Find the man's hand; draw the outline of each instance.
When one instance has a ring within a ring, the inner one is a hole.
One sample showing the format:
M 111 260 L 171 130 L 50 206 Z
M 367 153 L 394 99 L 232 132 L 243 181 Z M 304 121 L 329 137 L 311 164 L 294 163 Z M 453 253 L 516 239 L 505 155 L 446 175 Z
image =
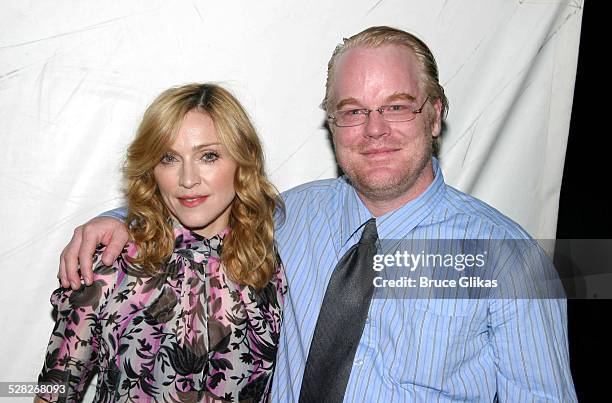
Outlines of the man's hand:
M 129 238 L 126 225 L 119 220 L 109 217 L 96 217 L 85 224 L 76 228 L 69 244 L 65 247 L 60 256 L 60 264 L 58 276 L 63 287 L 70 287 L 75 290 L 81 288 L 81 280 L 79 274 L 79 269 L 86 285 L 91 285 L 93 280 L 92 259 L 96 246 L 100 243 L 105 244 L 106 248 L 102 256 L 102 262 L 106 265 L 111 265 L 118 257 Z

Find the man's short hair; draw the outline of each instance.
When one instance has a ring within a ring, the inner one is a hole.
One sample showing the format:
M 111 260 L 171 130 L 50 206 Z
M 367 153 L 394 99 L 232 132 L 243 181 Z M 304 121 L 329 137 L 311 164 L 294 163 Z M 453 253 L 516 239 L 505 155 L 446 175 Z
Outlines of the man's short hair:
M 342 44 L 337 45 L 328 64 L 325 98 L 320 106 L 328 113 L 334 112 L 329 109 L 334 106 L 330 104 L 332 96 L 331 91 L 334 78 L 333 69 L 336 61 L 343 53 L 352 48 L 359 47 L 369 47 L 373 48 L 389 44 L 405 46 L 413 51 L 416 56 L 420 66 L 421 77 L 419 83 L 422 87 L 421 88 L 432 100 L 439 99 L 442 104 L 442 116 L 444 117 L 448 109 L 448 101 L 445 95 L 443 87 L 439 84 L 437 64 L 432 53 L 425 43 L 415 36 L 402 30 L 385 26 L 375 26 L 367 29 L 348 38 L 344 38 Z

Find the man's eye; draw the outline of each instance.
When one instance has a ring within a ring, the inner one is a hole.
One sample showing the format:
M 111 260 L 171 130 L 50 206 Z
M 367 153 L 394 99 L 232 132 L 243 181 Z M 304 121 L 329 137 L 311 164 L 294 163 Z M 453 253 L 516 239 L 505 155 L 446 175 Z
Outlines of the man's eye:
M 364 109 L 352 109 L 348 110 L 340 111 L 339 113 L 345 116 L 345 117 L 356 116 L 363 114 L 365 114 Z
M 200 159 L 206 163 L 210 163 L 214 162 L 219 158 L 219 154 L 215 152 L 205 152 Z
M 387 111 L 392 112 L 403 112 L 410 111 L 411 109 L 409 105 L 405 104 L 393 104 L 395 105 L 390 105 L 386 107 Z

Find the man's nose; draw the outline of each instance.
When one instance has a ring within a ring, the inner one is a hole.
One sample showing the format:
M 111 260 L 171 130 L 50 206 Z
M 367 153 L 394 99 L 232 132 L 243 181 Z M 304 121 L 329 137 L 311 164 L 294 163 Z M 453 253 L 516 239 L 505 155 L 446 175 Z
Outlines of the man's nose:
M 385 135 L 389 133 L 390 127 L 387 121 L 383 119 L 380 109 L 375 109 L 370 112 L 365 127 L 365 136 L 371 138 L 378 138 Z

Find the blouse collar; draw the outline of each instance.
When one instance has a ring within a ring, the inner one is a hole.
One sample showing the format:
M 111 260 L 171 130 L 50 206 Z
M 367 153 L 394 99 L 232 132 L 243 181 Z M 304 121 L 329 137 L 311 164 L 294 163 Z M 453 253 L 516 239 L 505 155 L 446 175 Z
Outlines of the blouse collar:
M 220 257 L 222 243 L 224 238 L 230 231 L 229 227 L 224 228 L 220 233 L 208 238 L 198 234 L 190 229 L 186 228 L 174 218 L 172 221 L 175 240 L 174 251 L 186 250 L 192 252 L 188 254 L 191 255 L 193 252 L 193 258 L 197 261 L 208 260 L 208 258 L 212 256 L 216 258 Z

